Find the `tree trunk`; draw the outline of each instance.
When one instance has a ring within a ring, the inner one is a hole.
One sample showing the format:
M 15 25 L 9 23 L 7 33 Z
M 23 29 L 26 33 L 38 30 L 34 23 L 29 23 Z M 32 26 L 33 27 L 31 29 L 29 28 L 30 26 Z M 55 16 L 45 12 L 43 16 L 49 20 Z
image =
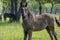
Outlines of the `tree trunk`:
M 17 21 L 19 21 L 19 20 L 21 16 L 20 7 L 19 8 L 19 9 L 16 14 Z
M 11 14 L 12 12 L 15 16 L 17 22 L 18 17 L 17 10 L 17 4 L 18 0 L 11 0 Z
M 42 14 L 42 5 L 39 1 L 39 14 Z
M 13 0 L 11 0 L 11 13 L 15 14 L 14 13 L 14 4 Z
M 17 12 L 17 1 L 19 0 L 11 0 L 11 13 L 16 14 Z
M 4 6 L 2 12 L 4 15 L 5 11 L 5 7 Z
M 51 12 L 50 13 L 54 12 L 53 11 L 53 8 L 54 4 L 52 2 Z
M 18 0 L 14 0 L 14 9 L 15 15 L 17 12 L 17 4 Z

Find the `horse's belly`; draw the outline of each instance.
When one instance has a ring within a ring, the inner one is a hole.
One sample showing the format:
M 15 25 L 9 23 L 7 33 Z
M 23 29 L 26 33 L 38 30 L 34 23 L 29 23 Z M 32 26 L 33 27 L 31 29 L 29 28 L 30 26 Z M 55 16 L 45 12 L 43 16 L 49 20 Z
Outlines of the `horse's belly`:
M 39 28 L 36 27 L 32 29 L 34 30 L 32 31 L 39 31 L 45 29 L 47 27 L 37 27 Z
M 38 25 L 35 24 L 33 27 L 33 31 L 39 31 L 45 29 L 47 26 L 47 24 L 44 24 L 40 25 L 42 24 Z
M 21 23 L 23 24 L 23 28 L 26 30 L 38 31 L 42 30 L 47 27 L 47 22 L 42 23 L 44 22 L 32 22 L 34 23 L 31 22 L 27 23 L 29 22 L 26 23 Z

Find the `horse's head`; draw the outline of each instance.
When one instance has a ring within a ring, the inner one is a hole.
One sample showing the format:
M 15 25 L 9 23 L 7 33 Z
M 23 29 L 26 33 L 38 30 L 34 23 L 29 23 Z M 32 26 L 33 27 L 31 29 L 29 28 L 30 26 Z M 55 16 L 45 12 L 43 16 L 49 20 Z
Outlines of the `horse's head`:
M 21 4 L 20 8 L 21 6 L 21 11 L 23 18 L 27 17 L 29 15 L 29 11 L 27 5 L 27 3 L 21 3 L 20 6 Z
M 22 7 L 27 7 L 27 2 L 21 2 L 20 5 Z

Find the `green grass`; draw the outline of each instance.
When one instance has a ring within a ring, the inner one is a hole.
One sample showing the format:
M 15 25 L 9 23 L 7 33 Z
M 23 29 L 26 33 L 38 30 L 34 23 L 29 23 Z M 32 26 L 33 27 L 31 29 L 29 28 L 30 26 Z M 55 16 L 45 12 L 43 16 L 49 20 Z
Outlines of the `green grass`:
M 4 22 L 0 22 L 0 40 L 23 40 L 23 35 L 24 37 L 23 33 L 23 29 L 21 23 L 23 22 L 19 22 L 15 23 L 17 22 L 10 23 Z M 49 35 L 45 29 L 41 31 L 39 31 L 33 32 L 32 37 L 33 40 L 50 40 L 50 39 Z M 60 40 L 60 28 L 56 25 L 55 24 L 57 34 L 58 36 L 58 40 Z M 21 19 L 20 21 L 22 21 Z M 58 18 L 57 17 L 57 19 L 58 19 Z

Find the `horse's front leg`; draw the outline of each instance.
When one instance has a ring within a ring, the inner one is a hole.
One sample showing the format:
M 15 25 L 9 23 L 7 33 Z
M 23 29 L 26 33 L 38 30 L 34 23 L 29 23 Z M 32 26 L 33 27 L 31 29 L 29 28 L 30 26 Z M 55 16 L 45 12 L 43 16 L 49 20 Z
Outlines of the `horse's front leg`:
M 32 31 L 29 31 L 28 34 L 28 40 L 32 40 Z
M 28 32 L 24 30 L 24 40 L 27 40 L 27 36 Z

